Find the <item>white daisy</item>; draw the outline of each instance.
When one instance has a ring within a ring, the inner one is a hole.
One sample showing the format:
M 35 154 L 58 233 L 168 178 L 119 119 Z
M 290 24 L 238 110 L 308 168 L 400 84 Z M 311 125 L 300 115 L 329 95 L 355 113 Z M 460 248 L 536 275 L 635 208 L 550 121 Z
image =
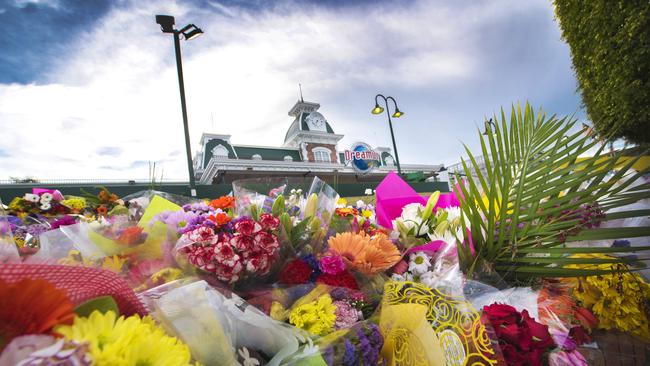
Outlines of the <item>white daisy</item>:
M 50 193 L 46 193 L 48 192 L 44 193 L 40 196 L 40 201 L 43 202 L 48 202 L 52 201 L 53 197 L 54 196 Z
M 366 205 L 364 201 L 362 200 L 358 200 L 356 203 L 356 207 L 359 208 L 364 208 Z
M 423 252 L 418 252 L 410 254 L 410 258 L 408 270 L 415 275 L 420 275 L 428 271 L 431 264 L 430 262 L 431 258 L 430 256 Z
M 23 198 L 28 201 L 30 202 L 37 203 L 39 202 L 40 198 L 39 196 L 34 194 L 26 193 Z
M 364 193 L 369 196 L 373 194 L 373 190 L 371 188 L 367 188 Z

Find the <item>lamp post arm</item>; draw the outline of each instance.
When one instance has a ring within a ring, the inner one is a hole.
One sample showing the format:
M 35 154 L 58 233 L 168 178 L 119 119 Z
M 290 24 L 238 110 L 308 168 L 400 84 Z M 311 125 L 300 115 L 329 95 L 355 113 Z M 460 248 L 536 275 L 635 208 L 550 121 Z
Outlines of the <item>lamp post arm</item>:
M 395 157 L 398 173 L 401 177 L 401 167 L 395 141 L 393 128 L 392 125 L 392 120 L 390 115 L 389 106 L 387 98 L 383 98 L 386 106 L 386 112 L 389 124 L 394 153 L 395 153 Z M 389 98 L 395 100 L 391 97 L 387 97 Z
M 187 160 L 189 175 L 190 193 L 191 197 L 196 195 L 195 188 L 195 181 L 193 165 L 191 153 L 191 149 L 187 113 L 182 66 L 180 43 L 180 31 L 174 30 L 173 34 L 174 40 L 175 51 L 180 93 L 181 105 L 183 121 L 185 142 L 186 148 Z

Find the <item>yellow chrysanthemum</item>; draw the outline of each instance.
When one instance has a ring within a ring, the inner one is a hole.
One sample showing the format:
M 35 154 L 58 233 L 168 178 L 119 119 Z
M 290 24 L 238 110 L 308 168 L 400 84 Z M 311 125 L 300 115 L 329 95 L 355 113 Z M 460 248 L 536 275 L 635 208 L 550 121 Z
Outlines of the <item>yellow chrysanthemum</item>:
M 112 255 L 114 256 L 105 257 L 103 261 L 101 266 L 102 268 L 118 274 L 121 273 L 122 270 L 127 261 L 127 260 L 116 255 Z
M 291 311 L 289 318 L 290 323 L 299 328 L 304 329 L 313 334 L 320 335 L 326 334 L 332 331 L 336 318 L 335 311 L 337 306 L 333 305 L 332 299 L 328 294 L 320 296 L 317 300 L 304 304 L 300 305 Z
M 61 200 L 61 204 L 72 209 L 77 210 L 82 210 L 86 207 L 86 203 L 87 204 L 85 199 L 81 197 L 71 197 L 62 201 Z
M 54 330 L 70 340 L 88 343 L 90 355 L 96 365 L 143 365 L 154 366 L 190 365 L 191 358 L 189 348 L 183 343 L 177 339 L 169 336 L 148 317 L 141 318 L 136 315 L 126 318 L 122 316 L 118 318 L 114 312 L 101 313 L 95 310 L 88 318 L 82 317 L 76 317 L 72 326 L 59 326 Z
M 644 302 L 650 298 L 650 284 L 646 283 L 640 275 L 624 270 L 617 273 L 595 276 L 590 276 L 580 280 L 580 284 L 573 290 L 573 296 L 582 303 L 584 307 L 590 308 L 599 320 L 598 328 L 607 329 L 616 328 L 636 335 L 646 340 L 650 340 L 650 326 L 648 318 L 644 310 Z M 583 264 L 566 266 L 569 268 L 612 270 L 621 264 L 608 264 L 587 265 Z M 572 258 L 612 258 L 602 254 L 575 254 Z

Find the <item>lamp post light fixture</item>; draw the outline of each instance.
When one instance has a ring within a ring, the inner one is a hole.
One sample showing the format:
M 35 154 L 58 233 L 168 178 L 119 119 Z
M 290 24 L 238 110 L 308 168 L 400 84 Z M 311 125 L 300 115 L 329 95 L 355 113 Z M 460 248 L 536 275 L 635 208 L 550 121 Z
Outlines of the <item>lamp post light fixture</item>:
M 377 94 L 375 97 L 375 107 L 371 111 L 372 114 L 378 115 L 385 111 L 388 119 L 393 147 L 395 153 L 395 157 L 398 173 L 400 176 L 402 173 L 397 150 L 394 135 L 392 124 L 391 115 L 389 109 L 389 105 L 388 100 L 392 100 L 394 107 L 394 112 L 392 115 L 393 118 L 399 118 L 405 114 L 401 111 L 400 111 L 394 98 L 390 96 L 386 97 L 381 94 Z M 379 105 L 379 97 L 384 101 L 385 109 Z
M 491 126 L 494 126 L 495 131 L 496 129 L 496 125 L 492 120 L 492 118 L 489 118 L 491 119 L 485 121 L 485 130 L 483 133 L 483 135 L 488 136 L 486 135 L 494 134 L 493 130 L 492 130 Z
M 183 35 L 183 38 L 188 41 L 198 37 L 204 32 L 194 24 L 189 24 L 179 30 L 174 29 L 175 20 L 173 16 L 165 15 L 156 15 L 156 23 L 159 24 L 163 33 L 172 33 L 173 35 L 180 94 L 184 130 L 189 177 L 190 193 L 192 197 L 196 196 L 195 179 L 191 151 L 188 122 L 182 65 L 180 46 L 180 35 Z

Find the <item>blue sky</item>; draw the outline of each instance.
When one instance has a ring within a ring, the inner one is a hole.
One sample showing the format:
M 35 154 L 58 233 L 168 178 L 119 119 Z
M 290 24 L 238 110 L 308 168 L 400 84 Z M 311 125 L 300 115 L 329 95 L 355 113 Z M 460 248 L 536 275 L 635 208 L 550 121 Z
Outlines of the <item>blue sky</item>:
M 567 46 L 561 39 L 550 0 L 449 1 L 415 0 L 397 2 L 355 1 L 216 1 L 0 0 L 0 139 L 0 180 L 16 175 L 43 178 L 147 178 L 149 161 L 155 161 L 165 169 L 165 179 L 184 179 L 186 175 L 182 127 L 172 41 L 168 35 L 163 35 L 154 21 L 154 14 L 175 14 L 177 26 L 195 22 L 206 34 L 182 45 L 191 134 L 195 151 L 202 132 L 231 134 L 233 143 L 279 146 L 292 119 L 286 115 L 299 96 L 297 84 L 302 82 L 305 99 L 320 103 L 322 112 L 338 134 L 344 134 L 340 149 L 359 139 L 375 146 L 390 146 L 390 135 L 384 118 L 369 114 L 376 92 L 394 96 L 406 114 L 393 125 L 402 163 L 454 164 L 463 152 L 462 142 L 476 150 L 478 141 L 476 129 L 486 117 L 512 103 L 528 101 L 550 113 L 583 117 Z

